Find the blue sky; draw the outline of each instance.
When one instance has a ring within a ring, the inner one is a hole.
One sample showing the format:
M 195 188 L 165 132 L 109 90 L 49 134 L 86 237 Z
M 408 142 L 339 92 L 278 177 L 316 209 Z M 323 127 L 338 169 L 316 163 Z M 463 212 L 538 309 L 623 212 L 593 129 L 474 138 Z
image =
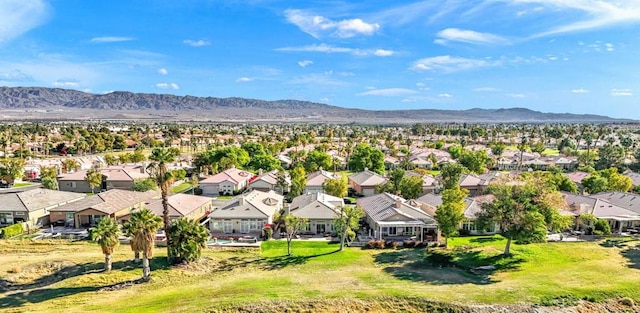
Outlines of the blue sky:
M 482 0 L 370 1 L 176 0 L 95 1 L 78 0 L 0 0 L 0 85 L 58 87 L 101 93 L 118 90 L 182 95 L 255 98 L 268 100 L 299 99 L 347 107 L 373 109 L 458 109 L 524 107 L 545 112 L 593 113 L 640 120 L 640 0 Z

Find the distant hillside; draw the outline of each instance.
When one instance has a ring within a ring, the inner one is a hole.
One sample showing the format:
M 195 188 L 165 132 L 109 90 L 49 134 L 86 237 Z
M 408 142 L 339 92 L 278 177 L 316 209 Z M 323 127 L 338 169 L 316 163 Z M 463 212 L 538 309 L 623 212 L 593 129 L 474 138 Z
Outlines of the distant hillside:
M 460 122 L 493 123 L 523 122 L 536 123 L 565 122 L 636 122 L 632 120 L 618 119 L 596 115 L 544 113 L 523 108 L 452 110 L 422 109 L 418 110 L 373 110 L 351 109 L 306 101 L 292 100 L 269 101 L 236 97 L 228 98 L 181 96 L 162 94 L 135 93 L 118 91 L 106 94 L 92 94 L 73 90 L 37 87 L 0 87 L 0 119 L 136 119 L 226 121 L 237 121 L 320 122 L 398 123 L 421 122 Z

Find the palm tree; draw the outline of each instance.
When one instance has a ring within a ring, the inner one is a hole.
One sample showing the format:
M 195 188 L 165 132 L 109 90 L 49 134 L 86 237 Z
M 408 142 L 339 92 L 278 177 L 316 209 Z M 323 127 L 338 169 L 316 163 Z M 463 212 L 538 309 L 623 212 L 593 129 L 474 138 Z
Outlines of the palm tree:
M 173 162 L 176 156 L 172 150 L 165 148 L 154 148 L 149 159 L 155 161 L 147 167 L 147 171 L 152 179 L 156 182 L 156 185 L 160 188 L 162 201 L 163 211 L 164 230 L 167 240 L 167 257 L 170 264 L 171 262 L 171 243 L 168 202 L 168 194 L 169 188 L 174 179 L 173 175 L 167 168 L 167 163 Z
M 191 262 L 200 258 L 202 251 L 205 247 L 210 234 L 207 228 L 196 221 L 186 218 L 181 218 L 171 224 L 171 229 L 172 245 L 170 246 L 172 253 L 175 258 L 176 263 Z
M 124 227 L 125 233 L 131 236 L 131 246 L 134 252 L 142 251 L 143 271 L 142 279 L 145 280 L 149 279 L 150 273 L 149 258 L 153 256 L 154 243 L 157 230 L 162 226 L 162 219 L 144 207 L 142 210 L 131 212 L 131 218 L 125 223 Z
M 116 222 L 112 219 L 107 217 L 100 220 L 97 226 L 92 233 L 93 237 L 93 241 L 97 242 L 101 246 L 103 254 L 105 255 L 105 271 L 110 271 L 112 268 L 112 255 L 115 248 L 119 243 L 118 238 L 120 234 L 120 230 Z

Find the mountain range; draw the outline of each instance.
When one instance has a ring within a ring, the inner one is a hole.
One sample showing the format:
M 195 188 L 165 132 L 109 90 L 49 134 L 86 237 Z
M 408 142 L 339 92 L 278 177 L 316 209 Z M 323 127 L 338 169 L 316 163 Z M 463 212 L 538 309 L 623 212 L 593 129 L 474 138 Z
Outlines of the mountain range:
M 522 108 L 451 110 L 425 109 L 411 110 L 369 110 L 345 108 L 306 101 L 292 100 L 269 101 L 236 97 L 228 98 L 181 96 L 166 94 L 137 93 L 118 91 L 105 94 L 92 94 L 75 90 L 39 87 L 0 87 L 0 119 L 9 120 L 13 119 L 58 120 L 72 119 L 87 120 L 103 119 L 108 120 L 181 120 L 231 122 L 235 121 L 274 122 L 342 122 L 371 123 L 400 123 L 423 122 L 428 123 L 459 122 L 482 123 L 556 123 L 579 122 L 588 123 L 636 122 L 636 121 L 589 114 L 545 113 Z

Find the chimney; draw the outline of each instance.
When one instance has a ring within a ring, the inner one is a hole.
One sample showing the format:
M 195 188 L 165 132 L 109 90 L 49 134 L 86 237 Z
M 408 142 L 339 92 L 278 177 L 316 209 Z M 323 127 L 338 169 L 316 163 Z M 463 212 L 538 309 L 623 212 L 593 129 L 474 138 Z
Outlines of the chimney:
M 245 200 L 243 196 L 242 195 L 239 199 L 239 205 L 243 205 L 245 204 Z
M 258 173 L 259 176 L 262 176 L 263 174 L 263 169 L 261 168 L 259 168 Z
M 401 208 L 402 206 L 402 201 L 401 199 L 397 199 L 395 203 L 396 208 Z
M 146 165 L 143 163 L 140 167 L 140 173 L 142 173 L 142 174 L 146 173 Z
M 367 172 L 369 170 L 368 167 L 365 167 L 364 170 L 364 172 Z

